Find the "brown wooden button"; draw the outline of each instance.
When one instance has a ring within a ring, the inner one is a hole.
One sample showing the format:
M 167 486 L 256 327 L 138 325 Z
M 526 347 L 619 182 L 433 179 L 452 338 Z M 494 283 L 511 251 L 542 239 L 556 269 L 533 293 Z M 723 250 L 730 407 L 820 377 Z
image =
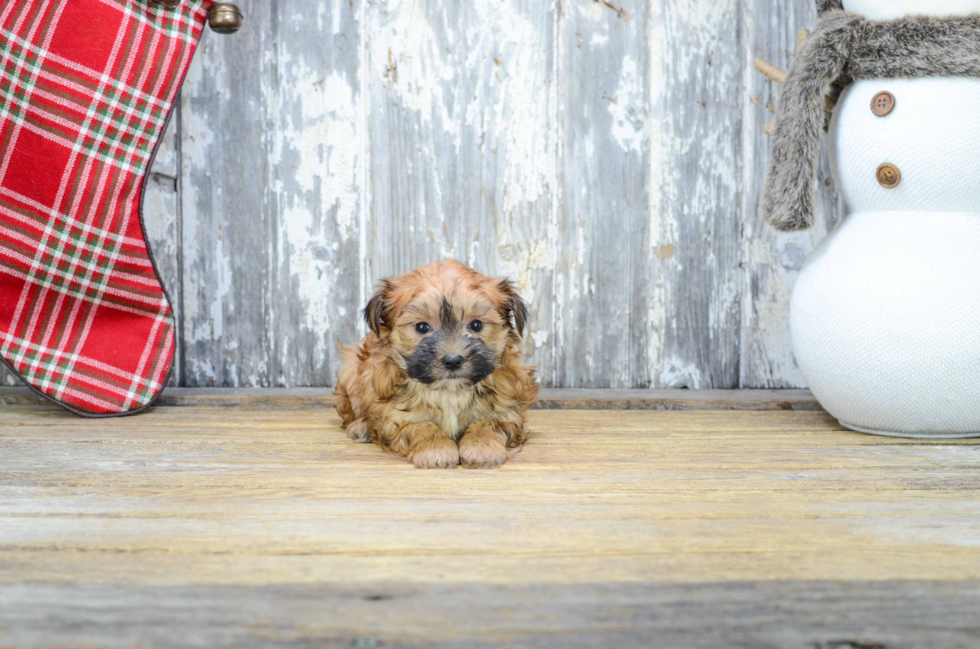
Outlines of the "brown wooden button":
M 874 96 L 871 106 L 872 111 L 876 116 L 883 117 L 891 113 L 896 105 L 895 97 L 891 93 L 884 91 L 886 92 L 880 92 Z
M 887 189 L 892 189 L 898 186 L 901 182 L 901 174 L 899 169 L 894 164 L 886 163 L 877 168 L 876 177 L 880 185 Z

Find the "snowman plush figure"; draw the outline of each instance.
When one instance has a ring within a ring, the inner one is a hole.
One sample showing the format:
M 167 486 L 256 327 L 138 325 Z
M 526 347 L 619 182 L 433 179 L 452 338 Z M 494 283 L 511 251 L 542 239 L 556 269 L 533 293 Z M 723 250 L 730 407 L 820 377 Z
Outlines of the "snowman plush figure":
M 779 103 L 773 136 L 771 164 L 764 193 L 763 212 L 770 224 L 785 231 L 807 228 L 813 222 L 816 176 L 821 140 L 825 138 L 837 187 L 852 211 L 845 221 L 816 248 L 800 273 L 791 303 L 790 317 L 794 354 L 806 381 L 822 405 L 846 427 L 863 432 L 912 437 L 980 437 L 980 0 L 818 0 L 819 23 L 790 68 Z

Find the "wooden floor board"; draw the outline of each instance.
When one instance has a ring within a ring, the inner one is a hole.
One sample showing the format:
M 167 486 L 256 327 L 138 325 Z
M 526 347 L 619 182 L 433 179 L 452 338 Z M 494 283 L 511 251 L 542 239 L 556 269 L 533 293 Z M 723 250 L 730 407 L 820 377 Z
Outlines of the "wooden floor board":
M 632 389 L 541 389 L 533 409 L 596 410 L 784 410 L 819 411 L 820 406 L 808 390 L 774 390 L 764 389 L 730 390 Z M 252 410 L 273 409 L 277 411 L 315 406 L 333 407 L 333 388 L 294 388 L 290 389 L 266 388 L 169 388 L 159 397 L 158 405 L 169 407 L 207 406 L 216 407 L 246 407 Z M 43 398 L 25 387 L 0 387 L 0 406 L 44 402 Z
M 556 649 L 598 647 L 642 647 L 868 649 L 974 648 L 980 640 L 975 604 L 980 596 L 980 583 L 906 582 L 845 583 L 793 581 L 762 584 L 739 582 L 689 585 L 593 584 L 577 586 L 536 585 L 492 586 L 471 584 L 271 585 L 248 588 L 237 586 L 131 587 L 122 599 L 118 588 L 103 586 L 76 588 L 47 584 L 20 586 L 0 592 L 0 607 L 23 623 L 6 634 L 18 646 L 76 646 L 80 634 L 99 639 L 88 646 L 217 647 L 547 647 Z M 174 619 L 182 621 L 181 632 L 175 632 Z
M 980 556 L 980 443 L 888 439 L 847 432 L 824 412 L 791 408 L 701 409 L 540 410 L 532 414 L 533 439 L 515 461 L 496 471 L 422 471 L 371 446 L 349 442 L 323 394 L 287 395 L 280 409 L 273 394 L 190 400 L 128 419 L 85 421 L 30 399 L 9 399 L 0 406 L 0 646 L 457 646 L 980 647 Z

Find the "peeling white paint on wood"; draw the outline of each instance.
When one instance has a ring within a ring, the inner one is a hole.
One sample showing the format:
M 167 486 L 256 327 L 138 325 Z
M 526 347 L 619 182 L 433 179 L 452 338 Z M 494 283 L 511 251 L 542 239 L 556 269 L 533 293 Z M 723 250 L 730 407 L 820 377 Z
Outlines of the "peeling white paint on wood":
M 790 352 L 788 304 L 797 274 L 810 251 L 843 217 L 846 208 L 834 189 L 826 156 L 822 158 L 816 225 L 812 230 L 800 233 L 779 233 L 765 224 L 757 208 L 761 199 L 762 182 L 768 163 L 768 137 L 763 130 L 773 118 L 773 111 L 778 104 L 779 87 L 754 71 L 753 60 L 760 56 L 786 69 L 798 47 L 797 30 L 813 25 L 816 19 L 815 3 L 810 0 L 743 0 L 742 169 L 742 289 L 739 384 L 743 387 L 785 388 L 803 386 L 805 382 Z
M 804 384 L 791 356 L 787 320 L 789 294 L 803 258 L 844 212 L 832 186 L 822 187 L 820 224 L 810 233 L 777 234 L 762 222 L 757 209 L 769 142 L 763 131 L 779 92 L 751 68 L 756 55 L 786 66 L 796 48 L 796 31 L 814 21 L 813 0 L 289 0 L 242 0 L 247 27 L 233 37 L 207 35 L 183 90 L 175 137 L 159 155 L 147 202 L 147 227 L 181 326 L 177 379 L 185 385 L 270 386 L 330 385 L 337 367 L 336 340 L 354 340 L 365 332 L 360 313 L 378 279 L 439 258 L 454 256 L 483 271 L 513 277 L 532 308 L 527 347 L 545 385 L 572 387 L 792 387 Z
M 600 387 L 649 386 L 646 357 L 650 332 L 646 321 L 648 288 L 654 270 L 649 262 L 649 209 L 650 130 L 657 119 L 651 114 L 648 66 L 659 63 L 657 56 L 649 52 L 645 42 L 648 4 L 645 0 L 631 0 L 612 7 L 598 2 L 562 2 L 559 16 L 558 65 L 560 138 L 559 161 L 560 222 L 557 258 L 562 290 L 556 294 L 556 307 L 562 314 L 555 336 L 563 350 L 556 354 L 554 380 L 559 385 Z
M 176 336 L 181 337 L 180 295 L 181 291 L 179 260 L 180 233 L 181 229 L 180 214 L 178 207 L 178 186 L 179 164 L 176 135 L 176 120 L 172 118 L 158 148 L 150 175 L 147 179 L 143 203 L 144 221 L 148 243 L 157 270 L 171 303 L 177 327 Z M 175 363 L 170 385 L 178 385 L 182 371 L 182 355 L 179 345 L 175 351 Z

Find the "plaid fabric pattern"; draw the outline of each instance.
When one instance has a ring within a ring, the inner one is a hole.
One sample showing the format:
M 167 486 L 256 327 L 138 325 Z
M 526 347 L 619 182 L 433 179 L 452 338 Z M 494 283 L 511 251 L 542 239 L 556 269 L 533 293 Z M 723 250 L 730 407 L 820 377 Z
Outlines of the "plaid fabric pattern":
M 175 320 L 145 243 L 140 211 L 141 190 L 154 151 L 200 37 L 212 0 L 184 0 L 174 9 L 147 0 L 19 0 L 0 3 L 0 357 L 34 389 L 82 415 L 121 415 L 145 407 L 162 391 L 173 363 Z

